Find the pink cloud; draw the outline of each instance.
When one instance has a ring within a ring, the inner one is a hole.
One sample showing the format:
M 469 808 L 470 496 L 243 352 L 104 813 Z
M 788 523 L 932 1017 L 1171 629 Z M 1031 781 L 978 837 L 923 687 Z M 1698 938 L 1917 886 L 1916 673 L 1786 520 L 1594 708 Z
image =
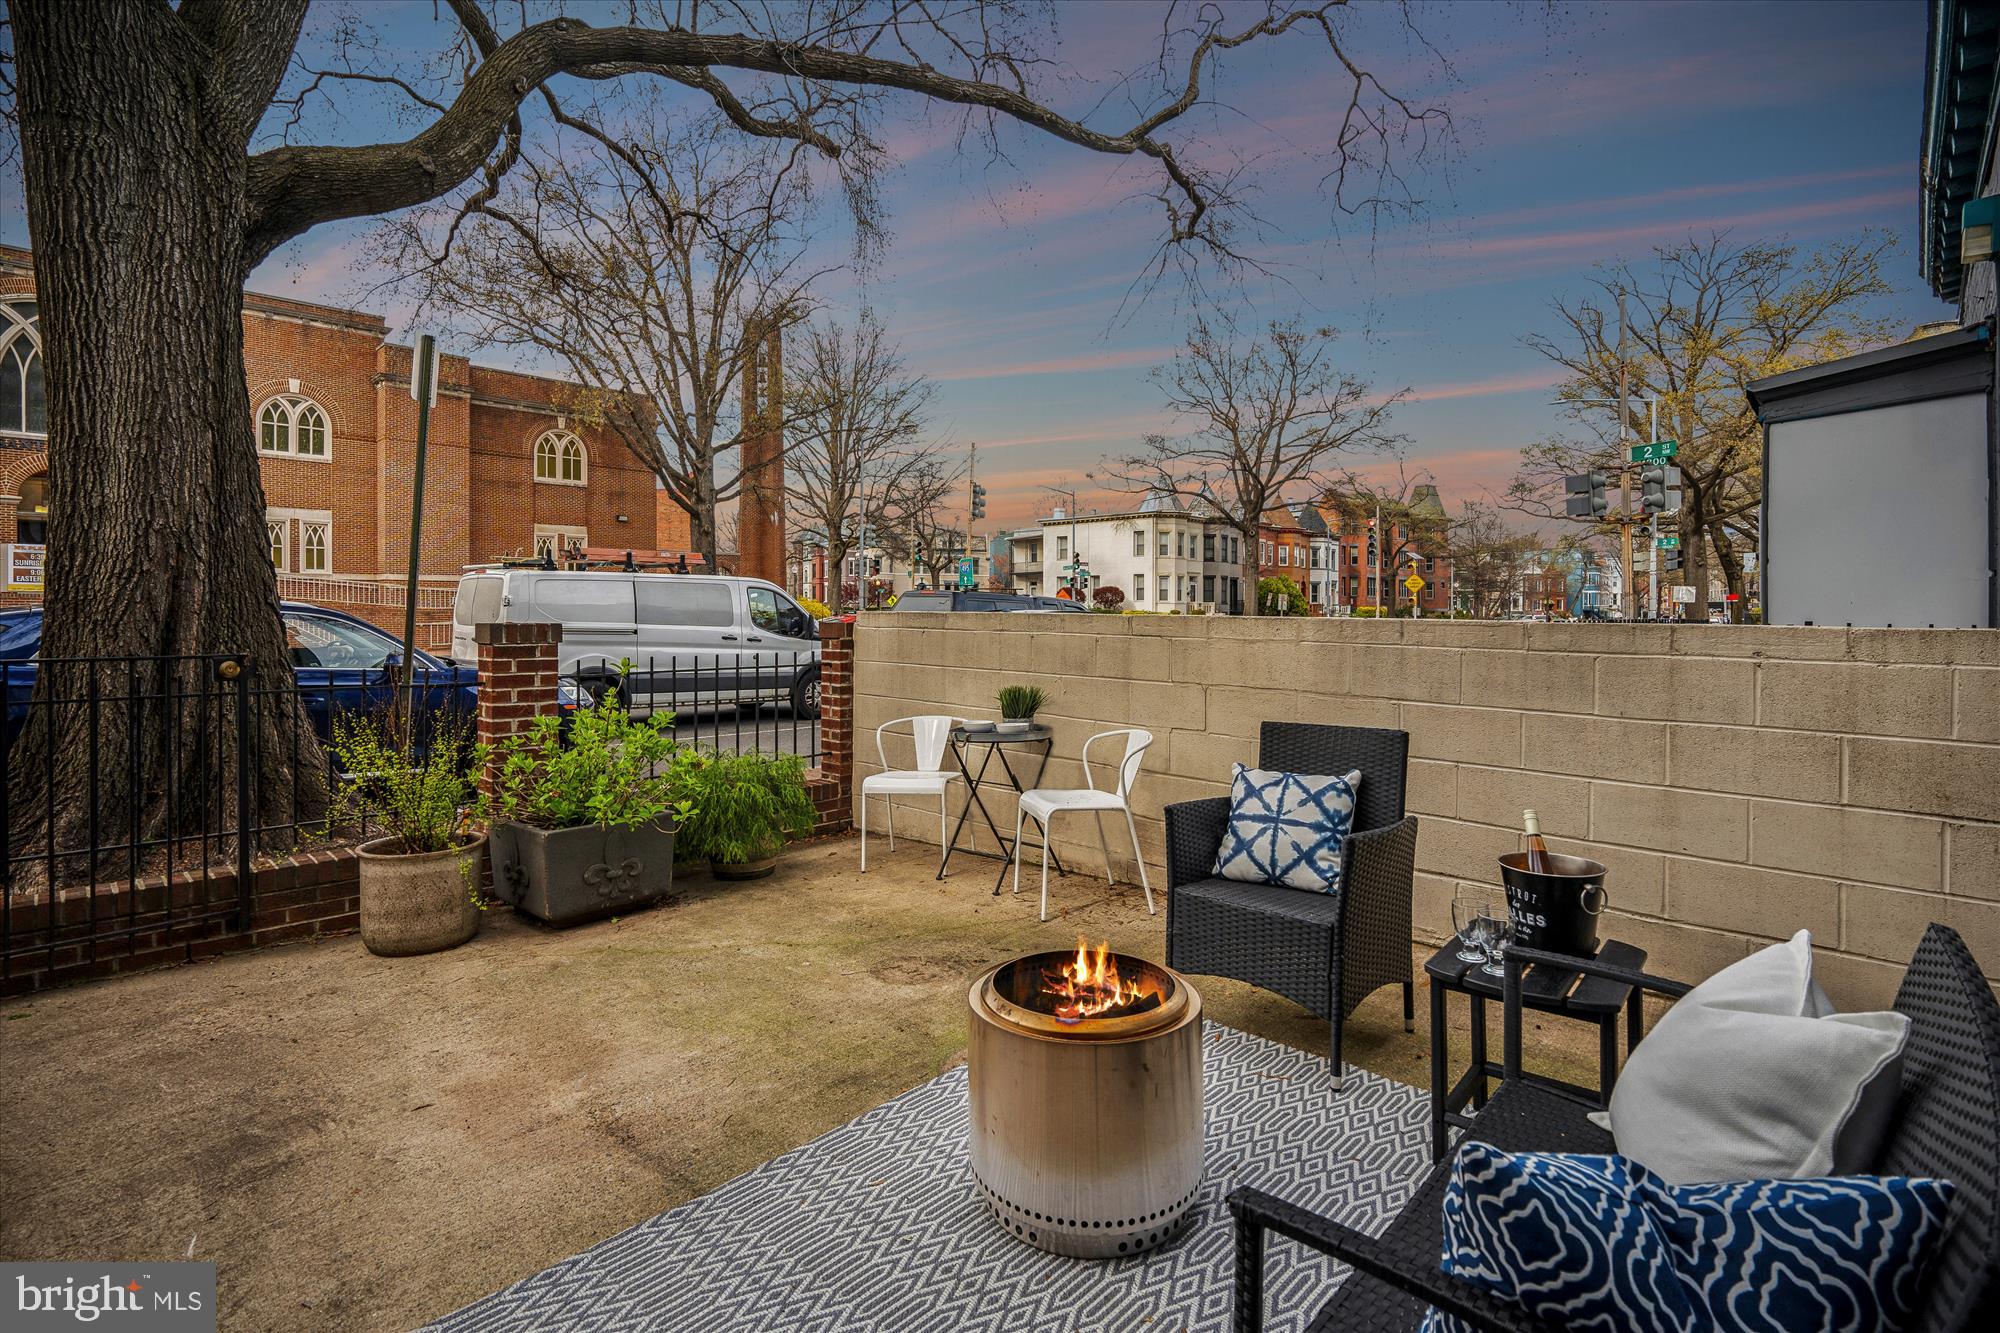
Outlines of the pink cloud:
M 928 378 L 938 381 L 960 381 L 1034 375 L 1083 373 L 1151 365 L 1171 359 L 1172 349 L 1143 348 L 1106 352 L 1009 365 L 976 366 L 928 373 Z
M 1444 383 L 1413 389 L 1407 401 L 1415 403 L 1546 390 L 1562 382 L 1563 372 L 1555 368 L 1550 368 L 1476 380 Z

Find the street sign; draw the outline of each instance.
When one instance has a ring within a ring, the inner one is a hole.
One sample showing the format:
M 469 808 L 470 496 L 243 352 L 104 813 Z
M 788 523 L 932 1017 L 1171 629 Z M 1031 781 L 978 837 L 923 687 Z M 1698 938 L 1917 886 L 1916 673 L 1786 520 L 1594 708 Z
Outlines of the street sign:
M 958 563 L 958 577 L 959 585 L 963 588 L 972 588 L 975 584 L 975 561 L 971 558 L 962 558 Z
M 1655 538 L 1655 549 L 1667 550 L 1679 548 L 1681 538 L 1676 534 L 1663 534 Z
M 1673 440 L 1660 440 L 1647 443 L 1635 444 L 1630 447 L 1630 460 L 1635 463 L 1660 461 L 1676 457 L 1678 453 L 1678 442 Z
M 1413 594 L 1417 593 L 1425 586 L 1425 582 L 1421 576 L 1413 572 L 1403 581 L 1403 585 Z
M 1689 585 L 1680 585 L 1671 587 L 1671 600 L 1675 603 L 1693 603 L 1696 599 L 1696 591 L 1694 587 Z

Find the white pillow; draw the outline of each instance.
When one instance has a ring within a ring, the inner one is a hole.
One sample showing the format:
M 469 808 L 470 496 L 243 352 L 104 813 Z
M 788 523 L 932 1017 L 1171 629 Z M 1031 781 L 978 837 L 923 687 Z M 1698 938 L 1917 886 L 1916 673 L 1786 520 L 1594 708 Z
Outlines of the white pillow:
M 1672 1006 L 1632 1053 L 1614 1089 L 1609 1112 L 1591 1118 L 1613 1132 L 1619 1150 L 1671 1184 L 1758 1179 L 1804 1178 L 1865 1172 L 1873 1161 L 1896 1105 L 1908 1020 L 1896 1012 L 1838 1014 L 1812 979 L 1811 934 L 1804 931 L 1715 973 Z

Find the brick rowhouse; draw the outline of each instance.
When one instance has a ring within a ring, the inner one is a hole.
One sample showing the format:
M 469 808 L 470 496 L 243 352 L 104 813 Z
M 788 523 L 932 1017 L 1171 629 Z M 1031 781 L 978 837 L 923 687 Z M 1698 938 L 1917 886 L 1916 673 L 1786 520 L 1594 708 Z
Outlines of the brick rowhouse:
M 265 493 L 266 515 L 282 596 L 352 611 L 388 628 L 400 630 L 414 472 L 416 405 L 408 393 L 412 350 L 391 341 L 381 315 L 248 292 L 244 299 L 244 361 Z M 592 424 L 588 393 L 572 383 L 472 363 L 443 355 L 427 460 L 419 604 L 425 644 L 438 648 L 448 641 L 451 595 L 464 565 L 585 547 L 600 555 L 630 551 L 642 557 L 686 551 L 685 524 L 662 543 L 655 480 L 613 433 Z M 33 512 L 46 499 L 46 421 L 0 422 L 0 535 L 8 578 L 0 606 L 39 602 L 39 567 L 28 550 L 14 560 L 16 543 L 32 549 L 45 521 Z M 34 286 L 30 251 L 0 246 L 0 301 L 11 314 L 0 325 L 0 350 L 22 336 L 38 347 L 38 329 L 29 325 Z

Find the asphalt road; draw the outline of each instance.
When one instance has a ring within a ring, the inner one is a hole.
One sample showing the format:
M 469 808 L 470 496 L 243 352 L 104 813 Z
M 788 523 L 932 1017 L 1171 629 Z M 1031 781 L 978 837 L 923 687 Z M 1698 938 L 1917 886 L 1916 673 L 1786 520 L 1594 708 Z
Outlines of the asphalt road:
M 726 705 L 711 709 L 679 711 L 674 732 L 679 740 L 728 753 L 746 752 L 815 754 L 819 747 L 819 725 L 817 719 L 794 719 L 789 706 L 774 704 L 740 706 Z

